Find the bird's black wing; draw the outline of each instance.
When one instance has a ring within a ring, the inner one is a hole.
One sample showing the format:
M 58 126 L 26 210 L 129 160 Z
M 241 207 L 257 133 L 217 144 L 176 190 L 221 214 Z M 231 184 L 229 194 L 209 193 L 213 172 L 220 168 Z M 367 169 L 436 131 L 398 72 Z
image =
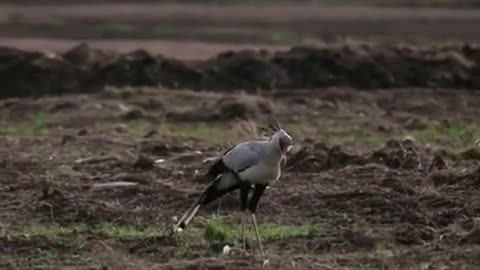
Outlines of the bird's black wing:
M 232 146 L 224 152 L 222 156 L 220 156 L 216 162 L 212 165 L 208 171 L 205 176 L 210 181 L 214 180 L 220 175 L 227 172 L 231 172 L 232 170 L 228 167 L 227 167 L 223 161 L 223 156 L 225 155 L 232 150 L 236 146 Z

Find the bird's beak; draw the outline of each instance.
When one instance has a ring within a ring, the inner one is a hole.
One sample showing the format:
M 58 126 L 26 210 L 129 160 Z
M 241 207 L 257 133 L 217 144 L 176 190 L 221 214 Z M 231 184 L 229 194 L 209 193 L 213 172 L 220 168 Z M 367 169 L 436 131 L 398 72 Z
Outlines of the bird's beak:
M 286 153 L 290 152 L 290 150 L 294 147 L 291 145 L 289 145 L 286 150 Z

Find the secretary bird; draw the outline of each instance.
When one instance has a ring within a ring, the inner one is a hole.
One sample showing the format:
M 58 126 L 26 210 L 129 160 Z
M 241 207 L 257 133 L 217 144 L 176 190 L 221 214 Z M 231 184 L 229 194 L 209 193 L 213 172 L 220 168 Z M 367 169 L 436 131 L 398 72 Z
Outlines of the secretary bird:
M 255 231 L 258 244 L 262 255 L 264 255 L 263 247 L 261 241 L 258 229 L 255 215 L 258 203 L 266 188 L 269 184 L 278 180 L 281 174 L 281 163 L 292 143 L 292 138 L 288 133 L 277 125 L 277 130 L 274 135 L 267 139 L 243 142 L 227 150 L 210 168 L 205 176 L 212 182 L 189 209 L 185 213 L 174 227 L 173 233 L 177 232 L 179 228 L 183 230 L 191 221 L 201 207 L 214 201 L 222 196 L 240 188 L 241 229 L 244 249 L 246 248 L 245 227 L 244 220 L 247 209 L 251 214 L 251 218 Z M 253 193 L 249 202 L 249 193 L 253 188 Z

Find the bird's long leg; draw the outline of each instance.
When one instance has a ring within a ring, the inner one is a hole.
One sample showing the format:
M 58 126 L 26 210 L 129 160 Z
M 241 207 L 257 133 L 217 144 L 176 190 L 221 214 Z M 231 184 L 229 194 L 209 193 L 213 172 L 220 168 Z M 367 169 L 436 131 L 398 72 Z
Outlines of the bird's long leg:
M 175 225 L 173 229 L 173 233 L 175 233 L 179 227 L 183 226 L 184 222 L 191 213 L 193 209 L 197 206 L 197 202 L 193 203 L 188 209 L 178 221 L 176 225 Z
M 258 229 L 257 223 L 256 220 L 255 213 L 252 213 L 251 215 L 253 224 L 254 226 L 255 231 L 257 240 L 262 256 L 266 255 L 265 254 L 263 248 L 263 244 L 262 246 L 260 235 Z
M 241 236 L 244 250 L 246 250 L 246 241 L 245 226 L 244 211 L 242 211 L 241 214 Z
M 184 223 L 185 228 L 188 224 L 196 214 L 200 208 L 200 205 L 197 205 L 191 212 L 185 220 Z
M 245 251 L 247 247 L 246 244 L 245 223 L 245 216 L 248 205 L 248 195 L 251 188 L 250 184 L 248 183 L 244 183 L 240 188 L 240 192 L 241 210 L 240 208 L 241 214 L 241 235 L 243 243 L 243 247 Z
M 267 185 L 260 184 L 256 184 L 252 198 L 250 202 L 249 209 L 251 213 L 252 221 L 255 231 L 257 240 L 262 256 L 264 256 L 265 255 L 261 241 L 260 235 L 259 233 L 255 214 L 260 198 L 264 192 L 267 186 Z

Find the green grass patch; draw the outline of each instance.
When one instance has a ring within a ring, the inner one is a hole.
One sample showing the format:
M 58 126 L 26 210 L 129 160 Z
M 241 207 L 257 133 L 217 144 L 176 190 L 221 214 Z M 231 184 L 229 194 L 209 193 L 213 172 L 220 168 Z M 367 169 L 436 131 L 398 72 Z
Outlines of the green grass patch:
M 48 224 L 35 223 L 31 223 L 22 227 L 19 232 L 22 236 L 29 237 L 33 237 L 40 236 L 45 237 L 50 239 L 62 237 L 68 235 L 80 233 L 86 230 L 87 226 L 83 224 L 78 224 L 66 226 L 62 226 L 56 223 Z
M 126 225 L 117 225 L 113 223 L 101 223 L 93 228 L 92 233 L 101 236 L 118 239 L 127 240 L 143 239 L 146 238 L 157 237 L 165 235 L 165 232 L 161 230 L 157 227 L 142 227 L 144 228 L 134 226 Z
M 28 136 L 37 136 L 46 135 L 48 131 L 46 124 L 48 115 L 43 113 L 37 113 L 32 115 L 29 119 L 17 122 L 13 122 L 4 121 L 0 120 L 0 135 L 5 135 Z
M 50 250 L 41 250 L 28 260 L 30 260 L 30 264 L 36 268 L 34 269 L 52 269 L 52 266 L 57 265 L 58 265 L 61 260 L 58 255 L 57 252 Z
M 287 238 L 305 236 L 314 234 L 318 230 L 318 226 L 314 226 L 313 224 L 297 225 L 292 225 L 273 223 L 262 223 L 257 225 L 262 241 L 268 242 Z M 241 224 L 239 223 L 234 225 L 225 221 L 225 220 L 217 218 L 212 218 L 208 220 L 203 233 L 203 238 L 209 243 L 225 244 L 242 241 L 241 228 Z M 255 233 L 251 221 L 246 219 L 245 222 L 245 233 L 247 238 L 255 238 Z
M 464 269 L 467 270 L 476 270 L 480 269 L 480 254 L 477 254 L 473 256 L 470 256 L 468 260 Z
M 58 239 L 71 238 L 73 234 L 78 236 L 87 234 L 101 236 L 101 237 L 125 240 L 131 240 L 148 238 L 153 237 L 162 236 L 166 233 L 161 228 L 152 226 L 150 227 L 140 227 L 128 225 L 120 225 L 108 222 L 104 222 L 95 225 L 79 224 L 75 224 L 64 226 L 54 223 L 49 224 L 35 223 L 28 224 L 17 230 L 15 234 L 19 236 L 30 237 L 37 237 L 39 236 L 54 240 Z
M 210 243 L 226 243 L 234 241 L 236 231 L 232 226 L 223 222 L 219 219 L 210 219 L 207 223 L 203 236 L 206 241 Z
M 476 138 L 476 135 L 478 131 L 477 127 L 473 125 L 461 122 L 455 122 L 448 126 L 440 124 L 439 122 L 433 122 L 425 128 L 412 132 L 412 136 L 417 139 L 425 143 L 443 143 L 447 142 L 451 143 L 456 146 L 460 146 L 464 147 L 473 144 Z

